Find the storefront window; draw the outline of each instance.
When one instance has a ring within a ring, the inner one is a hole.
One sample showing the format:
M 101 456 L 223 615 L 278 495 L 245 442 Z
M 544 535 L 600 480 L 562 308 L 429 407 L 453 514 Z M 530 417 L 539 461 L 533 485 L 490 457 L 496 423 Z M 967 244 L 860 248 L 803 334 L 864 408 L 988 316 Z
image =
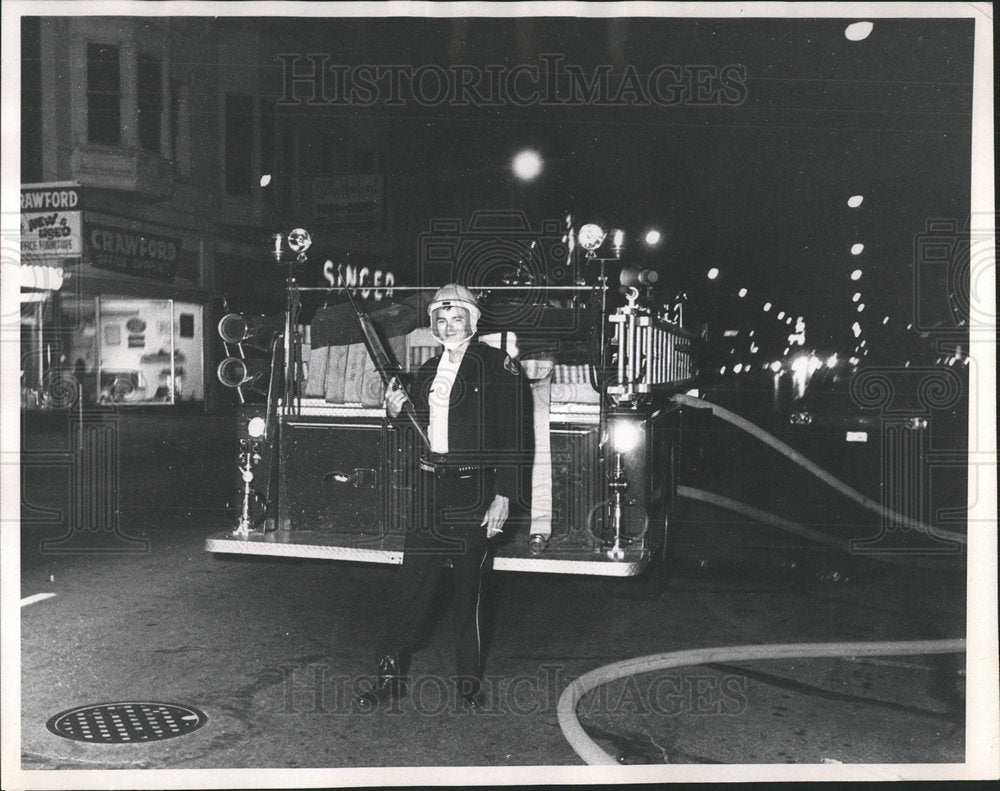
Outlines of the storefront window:
M 149 300 L 103 297 L 99 299 L 98 330 L 97 334 L 100 383 L 98 399 L 101 403 L 117 402 L 161 404 L 173 404 L 183 400 L 203 400 L 201 306 L 165 300 Z
M 204 401 L 203 314 L 201 304 L 104 296 L 98 297 L 64 294 L 59 299 L 22 307 L 22 405 L 26 408 L 54 408 L 75 403 L 77 382 L 85 405 L 163 405 Z

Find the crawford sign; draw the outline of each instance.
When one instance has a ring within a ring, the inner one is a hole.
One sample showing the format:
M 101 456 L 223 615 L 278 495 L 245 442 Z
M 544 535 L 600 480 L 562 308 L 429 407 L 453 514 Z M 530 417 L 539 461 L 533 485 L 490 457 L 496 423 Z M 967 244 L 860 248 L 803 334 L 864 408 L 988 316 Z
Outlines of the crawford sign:
M 22 263 L 29 263 L 34 260 L 79 257 L 82 252 L 82 190 L 79 184 L 72 182 L 21 185 L 21 249 Z
M 125 229 L 88 223 L 86 233 L 88 259 L 93 266 L 132 275 L 167 281 L 173 281 L 182 243 L 180 239 L 149 233 L 141 233 Z

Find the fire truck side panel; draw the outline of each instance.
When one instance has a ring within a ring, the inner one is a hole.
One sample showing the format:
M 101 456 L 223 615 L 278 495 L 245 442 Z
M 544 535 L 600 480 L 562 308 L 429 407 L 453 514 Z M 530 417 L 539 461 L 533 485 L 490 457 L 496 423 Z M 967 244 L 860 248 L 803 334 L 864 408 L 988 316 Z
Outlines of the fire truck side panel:
M 391 517 L 393 512 L 390 481 L 392 468 L 386 433 L 381 422 L 354 418 L 350 421 L 319 417 L 284 417 L 280 423 L 280 462 L 282 469 L 278 501 L 279 527 L 285 530 L 333 530 L 342 535 L 360 538 L 378 537 L 393 527 Z
M 595 425 L 562 425 L 551 429 L 552 487 L 552 529 L 550 541 L 550 548 L 571 548 L 583 552 L 591 552 L 594 542 L 587 530 L 590 521 L 603 496 L 604 490 L 599 451 L 599 427 Z

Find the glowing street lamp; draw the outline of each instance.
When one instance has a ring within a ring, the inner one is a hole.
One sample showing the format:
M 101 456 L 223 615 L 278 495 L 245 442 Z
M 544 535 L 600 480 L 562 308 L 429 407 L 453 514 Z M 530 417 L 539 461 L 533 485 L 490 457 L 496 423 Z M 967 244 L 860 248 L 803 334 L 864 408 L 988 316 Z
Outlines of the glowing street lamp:
M 511 163 L 512 170 L 517 178 L 523 181 L 531 181 L 539 175 L 542 169 L 543 164 L 540 155 L 534 150 L 527 149 L 516 154 Z
M 868 21 L 860 21 L 851 24 L 846 27 L 844 32 L 845 38 L 851 41 L 861 41 L 867 38 L 871 33 L 874 26 L 872 22 Z

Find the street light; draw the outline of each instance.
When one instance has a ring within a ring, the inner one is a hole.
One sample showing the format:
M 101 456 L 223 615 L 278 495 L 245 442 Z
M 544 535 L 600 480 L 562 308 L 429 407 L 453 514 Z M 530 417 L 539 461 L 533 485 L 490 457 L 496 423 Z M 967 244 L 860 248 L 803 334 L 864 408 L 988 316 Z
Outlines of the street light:
M 539 154 L 535 150 L 527 149 L 516 154 L 511 163 L 512 170 L 517 178 L 523 181 L 530 181 L 537 177 L 541 172 L 543 163 Z
M 867 38 L 871 33 L 874 27 L 872 22 L 868 21 L 860 21 L 848 25 L 845 29 L 844 34 L 847 39 L 851 41 L 861 41 Z

